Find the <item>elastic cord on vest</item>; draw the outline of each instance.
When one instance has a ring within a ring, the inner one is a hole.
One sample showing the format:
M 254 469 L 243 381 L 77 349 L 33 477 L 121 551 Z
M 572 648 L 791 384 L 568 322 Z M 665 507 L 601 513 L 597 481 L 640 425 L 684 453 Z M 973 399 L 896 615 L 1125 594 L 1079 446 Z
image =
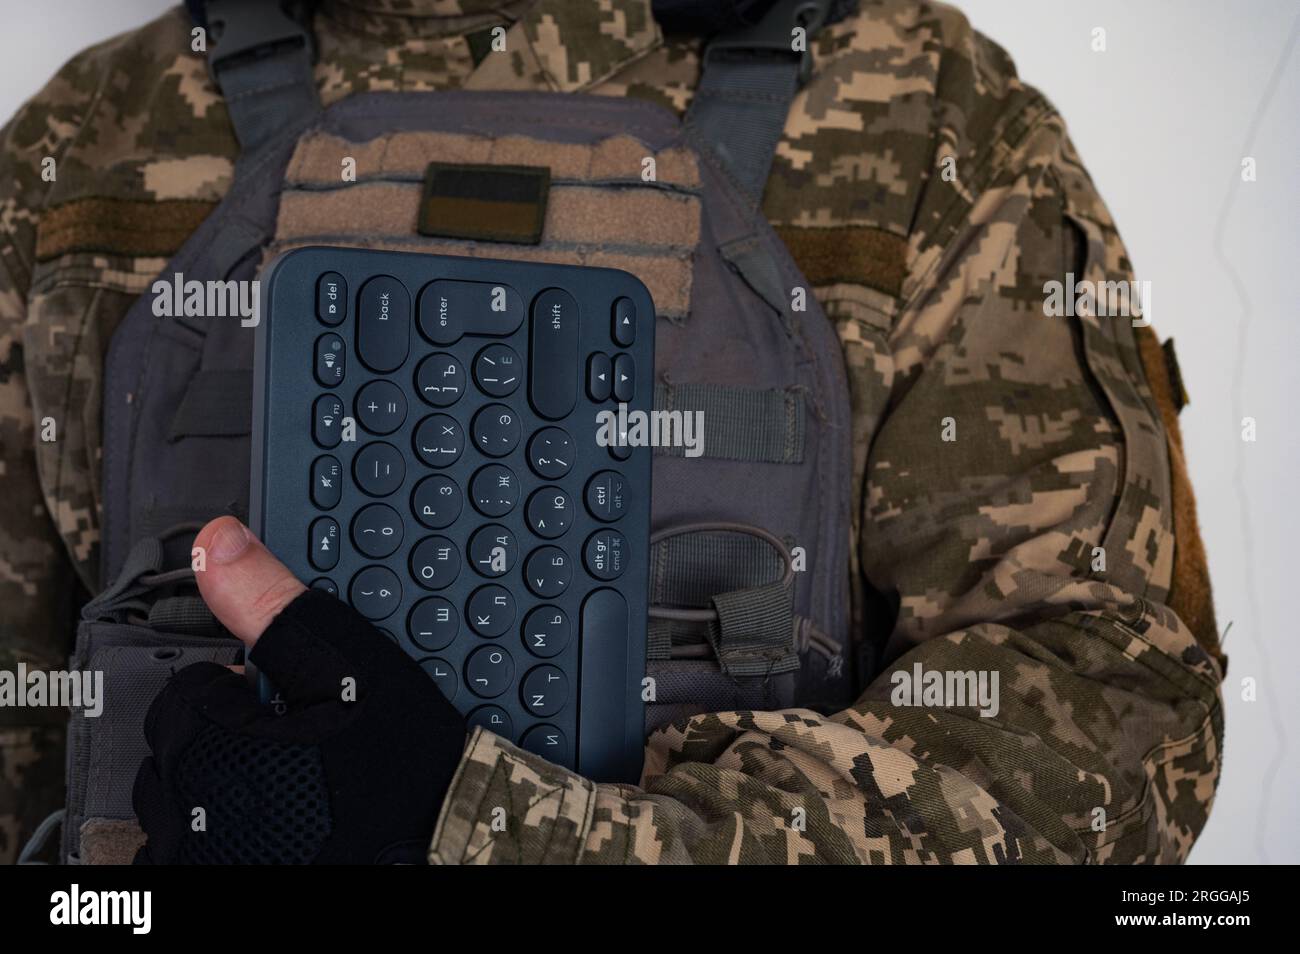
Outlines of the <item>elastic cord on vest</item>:
M 727 532 L 747 534 L 762 539 L 774 548 L 780 556 L 785 569 L 780 584 L 787 587 L 792 584 L 794 577 L 793 557 L 786 545 L 781 539 L 762 527 L 738 522 L 698 522 L 669 528 L 653 533 L 648 544 L 652 547 L 672 537 L 697 532 Z M 685 608 L 651 604 L 648 609 L 648 615 L 653 618 L 684 622 L 711 622 L 718 619 L 717 608 Z

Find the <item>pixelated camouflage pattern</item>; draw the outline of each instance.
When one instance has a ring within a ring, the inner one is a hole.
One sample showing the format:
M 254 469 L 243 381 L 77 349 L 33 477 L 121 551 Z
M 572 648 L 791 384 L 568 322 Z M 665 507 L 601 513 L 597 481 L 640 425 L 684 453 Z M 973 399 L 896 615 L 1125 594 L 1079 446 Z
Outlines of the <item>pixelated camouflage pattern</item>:
M 868 235 L 906 244 L 906 275 L 897 290 L 849 273 L 813 290 L 838 328 L 850 377 L 854 435 L 854 574 L 898 605 L 897 625 L 858 604 L 856 640 L 881 643 L 889 662 L 852 709 L 831 716 L 804 711 L 703 715 L 652 736 L 641 787 L 596 785 L 482 732 L 471 741 L 430 849 L 434 861 L 731 862 L 1175 861 L 1185 858 L 1210 809 L 1222 754 L 1219 669 L 1165 605 L 1174 548 L 1164 436 L 1126 320 L 1043 317 L 1044 280 L 1132 277 L 1123 246 L 1050 104 L 1018 80 L 1009 59 L 949 6 L 888 0 L 872 3 L 813 38 L 814 76 L 793 103 L 762 205 L 800 258 L 800 230 L 841 230 L 846 243 Z M 36 258 L 42 212 L 89 198 L 166 203 L 219 201 L 228 187 L 238 147 L 180 8 L 74 58 L 0 133 L 0 635 L 8 659 L 55 667 L 68 648 L 75 608 L 97 581 L 102 353 L 125 310 L 166 262 L 107 248 Z M 699 75 L 699 41 L 659 35 L 646 0 L 496 4 L 481 0 L 335 0 L 318 11 L 316 81 L 326 103 L 356 92 L 455 88 L 560 90 L 649 99 L 681 114 Z M 19 836 L 59 800 L 61 733 L 0 709 L 0 858 L 13 857 Z M 920 660 L 927 669 L 997 670 L 1002 708 L 994 720 L 964 710 L 896 707 L 889 700 L 889 673 Z M 477 66 L 469 35 L 505 25 L 506 53 L 488 53 Z M 58 441 L 37 439 L 43 417 L 56 420 Z M 1106 550 L 1106 573 L 1090 570 L 1096 546 Z M 46 156 L 58 164 L 54 183 L 40 176 Z M 507 808 L 506 830 L 494 831 L 495 807 Z M 940 176 L 944 158 L 955 159 L 956 180 Z M 948 416 L 958 439 L 940 440 Z

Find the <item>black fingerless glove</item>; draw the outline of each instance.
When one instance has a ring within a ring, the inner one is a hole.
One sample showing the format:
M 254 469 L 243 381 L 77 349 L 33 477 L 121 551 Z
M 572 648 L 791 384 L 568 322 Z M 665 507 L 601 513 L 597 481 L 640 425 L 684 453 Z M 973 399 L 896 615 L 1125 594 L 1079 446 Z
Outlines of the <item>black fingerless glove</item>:
M 216 663 L 196 663 L 174 674 L 146 715 L 145 734 L 153 755 L 140 766 L 133 793 L 134 810 L 148 839 L 135 863 L 423 863 L 442 801 L 464 748 L 466 722 L 413 660 L 350 607 L 321 591 L 307 590 L 277 616 L 251 652 L 249 660 L 272 680 L 288 708 L 281 716 L 259 700 L 245 678 Z

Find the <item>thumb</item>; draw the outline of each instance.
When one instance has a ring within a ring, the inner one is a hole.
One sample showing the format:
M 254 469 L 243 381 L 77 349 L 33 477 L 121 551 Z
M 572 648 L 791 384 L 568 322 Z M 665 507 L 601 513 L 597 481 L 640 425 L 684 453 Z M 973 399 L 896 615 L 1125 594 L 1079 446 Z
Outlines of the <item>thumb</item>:
M 198 588 L 209 609 L 225 627 L 251 650 L 274 617 L 307 588 L 239 521 L 231 516 L 223 516 L 206 524 L 195 538 L 194 547 L 202 550 L 204 568 L 196 573 Z

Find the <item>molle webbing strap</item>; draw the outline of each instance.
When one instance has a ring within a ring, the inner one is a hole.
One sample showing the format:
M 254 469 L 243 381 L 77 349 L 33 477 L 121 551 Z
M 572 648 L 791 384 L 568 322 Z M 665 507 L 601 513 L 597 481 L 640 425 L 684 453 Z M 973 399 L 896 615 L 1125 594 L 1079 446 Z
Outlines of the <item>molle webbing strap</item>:
M 758 24 L 716 36 L 703 51 L 703 72 L 684 122 L 694 139 L 720 163 L 741 191 L 755 207 L 760 201 L 792 99 L 811 71 L 811 57 L 806 48 L 796 51 L 794 28 L 803 27 L 805 45 L 826 20 L 831 0 L 780 0 Z
M 791 587 L 781 580 L 764 586 L 716 595 L 711 601 L 717 612 L 717 621 L 709 625 L 709 639 L 723 672 L 734 677 L 767 677 L 799 669 L 799 659 L 795 646 Z
M 707 384 L 655 384 L 654 407 L 656 412 L 681 412 L 681 416 L 670 418 L 676 437 L 683 437 L 687 427 L 694 428 L 697 420 L 703 423 L 702 429 L 690 431 L 699 444 L 702 457 L 750 462 L 798 464 L 804 460 L 806 405 L 804 393 L 796 388 L 759 389 Z M 656 446 L 655 454 L 684 457 L 689 449 L 680 438 L 669 446 Z
M 308 26 L 287 14 L 280 0 L 208 0 L 203 6 L 209 36 L 208 71 L 223 95 L 240 146 L 246 154 L 320 108 L 312 71 L 313 45 Z

